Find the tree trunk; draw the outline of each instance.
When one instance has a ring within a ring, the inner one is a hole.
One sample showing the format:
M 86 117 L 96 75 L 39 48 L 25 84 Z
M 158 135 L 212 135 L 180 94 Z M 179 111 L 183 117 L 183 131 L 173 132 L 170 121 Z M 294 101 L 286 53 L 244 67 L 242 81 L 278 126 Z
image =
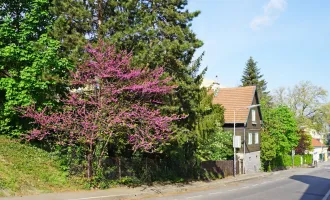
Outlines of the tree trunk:
M 98 31 L 97 29 L 98 34 L 98 38 L 99 40 L 102 39 L 103 35 L 101 28 L 102 22 L 102 17 L 103 19 L 102 12 L 102 0 L 98 0 L 98 6 L 97 11 L 98 9 L 97 13 L 98 17 L 97 15 L 98 21 Z
M 121 165 L 121 159 L 122 158 L 118 157 L 118 177 L 120 180 L 122 176 Z
M 93 148 L 91 144 L 90 147 L 90 148 L 88 152 L 87 159 L 87 176 L 89 180 L 91 180 L 93 176 Z

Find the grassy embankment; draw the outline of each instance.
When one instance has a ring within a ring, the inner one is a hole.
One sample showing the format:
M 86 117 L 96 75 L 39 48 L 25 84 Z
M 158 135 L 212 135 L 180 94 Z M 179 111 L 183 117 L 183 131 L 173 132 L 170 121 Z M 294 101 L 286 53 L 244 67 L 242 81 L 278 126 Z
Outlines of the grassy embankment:
M 51 192 L 58 192 L 62 191 L 75 190 L 79 188 L 78 184 L 73 180 L 68 178 L 67 173 L 61 170 L 59 163 L 51 157 L 49 153 L 40 149 L 27 144 L 21 144 L 15 140 L 9 139 L 3 136 L 0 136 L 0 196 L 27 195 Z

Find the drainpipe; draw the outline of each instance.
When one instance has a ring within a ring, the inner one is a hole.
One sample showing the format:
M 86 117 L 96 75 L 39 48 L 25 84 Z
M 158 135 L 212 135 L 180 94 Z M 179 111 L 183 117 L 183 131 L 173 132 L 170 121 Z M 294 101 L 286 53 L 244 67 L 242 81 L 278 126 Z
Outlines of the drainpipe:
M 246 146 L 246 124 L 244 124 L 244 137 L 243 135 L 244 139 L 243 142 L 244 140 L 243 144 L 244 146 L 243 161 L 243 174 L 245 174 L 245 160 Z

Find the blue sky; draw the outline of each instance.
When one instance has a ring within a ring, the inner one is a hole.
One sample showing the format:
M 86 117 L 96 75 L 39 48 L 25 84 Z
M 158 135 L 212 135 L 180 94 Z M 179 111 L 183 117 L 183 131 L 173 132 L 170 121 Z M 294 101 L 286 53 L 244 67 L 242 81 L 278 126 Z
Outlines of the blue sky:
M 215 79 L 215 75 L 219 76 L 219 82 L 224 85 L 231 87 L 239 85 L 243 69 L 248 58 L 251 56 L 258 62 L 258 67 L 261 68 L 261 72 L 268 83 L 268 89 L 272 90 L 282 86 L 286 87 L 290 87 L 303 80 L 307 80 L 330 91 L 330 1 L 326 0 L 209 0 L 188 0 L 188 8 L 190 11 L 197 10 L 201 10 L 200 16 L 195 19 L 192 24 L 192 29 L 204 43 L 203 47 L 197 51 L 196 55 L 200 55 L 205 50 L 205 54 L 202 64 L 203 67 L 208 67 L 208 71 L 206 75 L 206 79 Z

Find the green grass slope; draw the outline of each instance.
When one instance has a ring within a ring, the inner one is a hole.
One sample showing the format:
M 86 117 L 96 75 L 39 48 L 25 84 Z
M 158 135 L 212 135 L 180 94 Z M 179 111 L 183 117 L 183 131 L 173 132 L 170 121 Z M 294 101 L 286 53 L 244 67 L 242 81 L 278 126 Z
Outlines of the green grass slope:
M 26 195 L 50 192 L 54 192 L 72 190 L 76 189 L 78 186 L 68 179 L 66 173 L 60 170 L 60 166 L 47 152 L 32 146 L 20 143 L 0 135 L 0 196 Z

